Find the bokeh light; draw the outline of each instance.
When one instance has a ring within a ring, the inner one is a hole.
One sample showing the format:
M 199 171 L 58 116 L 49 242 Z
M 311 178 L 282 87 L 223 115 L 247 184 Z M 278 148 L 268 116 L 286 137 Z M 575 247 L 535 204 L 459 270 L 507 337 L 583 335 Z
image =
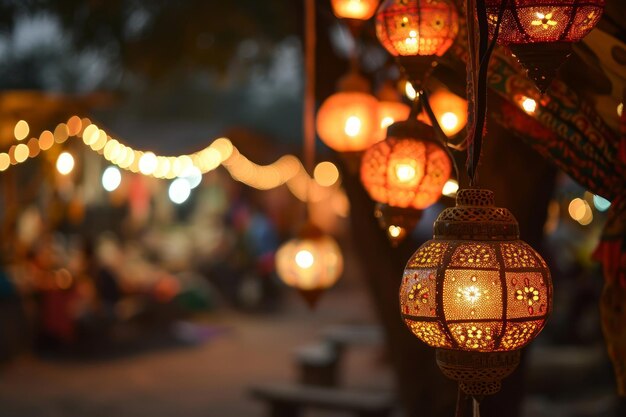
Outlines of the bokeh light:
M 185 202 L 189 197 L 191 193 L 191 188 L 189 183 L 186 179 L 182 178 L 176 178 L 170 185 L 168 192 L 169 197 L 172 202 L 176 204 L 181 204 Z
M 23 140 L 28 136 L 30 129 L 29 124 L 24 120 L 19 120 L 16 124 L 14 128 L 14 134 L 15 138 L 19 141 Z
M 75 163 L 73 156 L 67 152 L 62 152 L 58 157 L 56 163 L 56 168 L 59 173 L 63 175 L 67 175 L 73 171 Z
M 122 176 L 120 170 L 114 166 L 110 166 L 105 169 L 103 173 L 101 182 L 103 187 L 106 191 L 111 192 L 117 189 L 121 183 Z
M 328 161 L 318 163 L 314 170 L 314 179 L 319 185 L 328 187 L 334 185 L 338 181 L 339 177 L 339 172 L 337 168 L 333 163 Z

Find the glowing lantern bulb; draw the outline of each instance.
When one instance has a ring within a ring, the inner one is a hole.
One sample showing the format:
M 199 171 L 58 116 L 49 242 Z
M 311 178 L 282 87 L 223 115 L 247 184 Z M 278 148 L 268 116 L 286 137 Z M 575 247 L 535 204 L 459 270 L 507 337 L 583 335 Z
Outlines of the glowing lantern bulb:
M 403 183 L 409 182 L 416 177 L 416 172 L 415 168 L 411 165 L 406 163 L 400 163 L 395 166 L 395 174 L 398 180 Z
M 340 18 L 346 19 L 367 20 L 371 18 L 374 14 L 380 0 L 331 0 L 331 4 L 335 15 Z
M 459 123 L 459 118 L 454 113 L 450 112 L 446 112 L 441 116 L 440 123 L 441 127 L 444 132 L 447 133 L 455 130 Z
M 346 119 L 344 130 L 345 134 L 352 138 L 356 137 L 359 133 L 360 133 L 362 124 L 360 119 L 356 116 L 351 116 Z
M 59 173 L 63 175 L 67 175 L 71 173 L 74 168 L 75 164 L 74 158 L 70 153 L 66 152 L 62 152 L 58 157 L 56 163 L 56 168 Z
M 121 179 L 122 179 L 120 170 L 114 166 L 108 166 L 103 173 L 101 181 L 103 187 L 106 191 L 111 192 L 117 189 L 121 183 Z
M 332 286 L 338 279 L 343 269 L 343 258 L 339 247 L 333 238 L 325 234 L 318 228 L 309 223 L 303 227 L 298 236 L 282 245 L 276 253 L 276 267 L 278 275 L 284 283 L 297 289 L 312 309 L 322 292 Z
M 525 112 L 529 114 L 533 114 L 536 110 L 537 106 L 537 102 L 533 99 L 532 98 L 524 97 L 521 104 Z

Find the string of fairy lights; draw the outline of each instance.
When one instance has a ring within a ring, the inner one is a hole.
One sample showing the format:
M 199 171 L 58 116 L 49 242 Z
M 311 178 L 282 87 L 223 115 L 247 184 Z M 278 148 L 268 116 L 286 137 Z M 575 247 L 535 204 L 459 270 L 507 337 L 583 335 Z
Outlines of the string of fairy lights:
M 261 190 L 270 190 L 286 184 L 293 195 L 301 201 L 317 202 L 329 197 L 336 192 L 341 192 L 339 185 L 339 171 L 333 163 L 327 161 L 321 162 L 316 166 L 312 177 L 308 174 L 300 160 L 292 155 L 284 155 L 274 162 L 267 165 L 260 165 L 251 161 L 238 150 L 229 139 L 224 137 L 216 139 L 203 149 L 193 153 L 174 156 L 157 155 L 153 152 L 134 149 L 111 136 L 89 119 L 74 115 L 64 123 L 59 123 L 53 131 L 45 130 L 37 137 L 28 138 L 30 133 L 30 127 L 27 121 L 21 120 L 15 124 L 13 134 L 18 143 L 11 146 L 7 152 L 0 152 L 0 172 L 5 171 L 61 144 L 72 138 L 82 139 L 84 145 L 101 156 L 113 165 L 103 171 L 102 184 L 108 192 L 116 190 L 122 180 L 119 169 L 155 178 L 174 180 L 170 186 L 169 194 L 172 201 L 179 204 L 185 201 L 189 195 L 191 189 L 199 184 L 203 175 L 223 166 L 234 179 L 248 186 Z M 59 154 L 56 163 L 56 170 L 63 175 L 67 175 L 72 172 L 75 162 L 71 153 L 64 151 Z

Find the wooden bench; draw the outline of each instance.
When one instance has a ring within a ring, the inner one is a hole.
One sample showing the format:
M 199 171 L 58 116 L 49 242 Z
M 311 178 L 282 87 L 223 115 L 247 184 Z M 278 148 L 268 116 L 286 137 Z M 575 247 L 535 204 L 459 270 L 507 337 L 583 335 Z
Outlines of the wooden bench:
M 258 399 L 265 401 L 269 404 L 269 412 L 268 417 L 300 417 L 303 409 L 310 408 L 349 412 L 358 417 L 388 417 L 392 414 L 394 407 L 392 395 L 382 392 L 367 392 L 351 391 L 320 387 L 290 384 L 271 384 L 251 388 L 251 394 Z

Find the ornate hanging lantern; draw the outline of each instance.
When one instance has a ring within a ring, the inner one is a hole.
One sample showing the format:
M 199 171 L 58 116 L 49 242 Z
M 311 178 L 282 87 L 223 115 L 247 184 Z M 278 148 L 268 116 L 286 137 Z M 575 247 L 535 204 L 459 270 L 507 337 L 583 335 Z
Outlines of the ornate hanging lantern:
M 435 58 L 444 54 L 453 43 L 458 32 L 458 14 L 455 6 L 451 0 L 385 0 L 376 14 L 376 33 L 379 40 L 388 52 L 398 60 L 412 82 L 421 78 L 434 63 Z
M 486 0 L 488 19 L 492 36 L 494 32 L 499 13 L 504 4 L 505 8 L 498 37 L 498 43 L 509 47 L 542 93 L 546 91 L 560 66 L 572 52 L 572 43 L 579 41 L 590 32 L 600 19 L 604 8 L 605 0 Z
M 339 152 L 356 152 L 364 150 L 381 139 L 379 132 L 380 128 L 378 120 L 378 100 L 369 93 L 369 82 L 353 70 L 339 82 L 339 91 L 326 99 L 318 110 L 316 124 L 318 133 L 323 142 L 331 148 Z
M 369 20 L 374 14 L 380 0 L 331 0 L 331 3 L 334 14 L 339 18 L 345 19 L 364 20 L 362 21 Z
M 434 239 L 427 242 L 416 251 L 407 264 L 400 291 L 401 314 L 406 324 L 415 335 L 428 345 L 437 348 L 437 363 L 445 375 L 458 381 L 462 390 L 468 395 L 477 396 L 492 394 L 499 390 L 501 380 L 514 370 L 519 360 L 519 350 L 533 339 L 542 329 L 551 310 L 552 288 L 550 273 L 543 259 L 532 247 L 520 240 L 517 221 L 507 209 L 495 207 L 492 191 L 477 189 L 465 189 L 458 193 L 456 207 L 445 209 L 434 224 Z
M 343 270 L 343 259 L 340 248 L 333 238 L 325 234 L 318 228 L 308 222 L 301 230 L 296 238 L 288 241 L 280 247 L 276 253 L 276 266 L 278 275 L 284 283 L 299 290 L 307 303 L 313 308 L 323 291 L 333 286 L 340 276 Z
M 374 145 L 364 153 L 361 163 L 361 180 L 370 197 L 378 203 L 375 215 L 379 218 L 381 224 L 387 231 L 392 243 L 397 244 L 401 238 L 417 224 L 421 215 L 420 211 L 435 203 L 440 198 L 444 184 L 451 176 L 452 162 L 443 144 L 436 139 L 433 129 L 410 117 L 410 120 L 393 124 L 388 128 L 387 139 Z

